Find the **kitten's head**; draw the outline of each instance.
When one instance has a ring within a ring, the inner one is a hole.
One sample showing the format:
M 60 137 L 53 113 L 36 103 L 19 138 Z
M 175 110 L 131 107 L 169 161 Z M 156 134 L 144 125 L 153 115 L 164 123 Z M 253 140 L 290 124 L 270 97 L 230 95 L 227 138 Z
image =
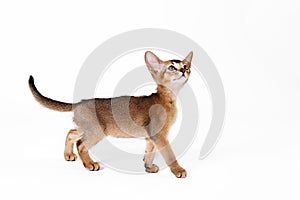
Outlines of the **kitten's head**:
M 158 58 L 155 54 L 149 51 L 148 50 L 145 54 L 145 60 L 147 67 L 156 83 L 159 85 L 162 85 L 169 88 L 175 92 L 177 93 L 180 89 L 188 80 L 191 72 L 190 67 L 191 69 L 191 63 L 193 55 L 193 54 L 192 50 L 182 61 L 180 60 L 173 60 L 163 61 Z

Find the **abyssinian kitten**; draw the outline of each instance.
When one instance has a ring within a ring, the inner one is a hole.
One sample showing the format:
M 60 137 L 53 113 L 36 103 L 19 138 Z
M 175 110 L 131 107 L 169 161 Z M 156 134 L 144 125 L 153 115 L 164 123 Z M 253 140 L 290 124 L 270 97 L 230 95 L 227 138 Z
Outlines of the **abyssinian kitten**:
M 29 86 L 34 97 L 40 104 L 50 109 L 62 112 L 74 112 L 74 121 L 77 128 L 69 131 L 66 138 L 64 156 L 67 161 L 74 161 L 77 157 L 72 150 L 75 142 L 79 155 L 85 168 L 92 171 L 96 171 L 100 169 L 100 165 L 91 159 L 88 152 L 89 149 L 107 136 L 122 138 L 144 137 L 146 140 L 146 149 L 144 159 L 145 170 L 150 173 L 155 173 L 159 171 L 159 167 L 153 163 L 155 152 L 158 149 L 162 155 L 173 174 L 179 178 L 185 178 L 187 174 L 186 170 L 179 165 L 171 148 L 167 137 L 170 127 L 176 119 L 176 95 L 183 86 L 188 81 L 191 71 L 191 64 L 193 53 L 191 52 L 182 60 L 173 60 L 163 61 L 158 58 L 154 53 L 147 51 L 144 56 L 147 67 L 157 85 L 157 92 L 147 96 L 124 96 L 113 98 L 104 99 L 98 98 L 94 99 L 84 100 L 78 103 L 66 103 L 54 100 L 44 96 L 38 91 L 34 84 L 34 80 L 31 75 L 29 81 Z

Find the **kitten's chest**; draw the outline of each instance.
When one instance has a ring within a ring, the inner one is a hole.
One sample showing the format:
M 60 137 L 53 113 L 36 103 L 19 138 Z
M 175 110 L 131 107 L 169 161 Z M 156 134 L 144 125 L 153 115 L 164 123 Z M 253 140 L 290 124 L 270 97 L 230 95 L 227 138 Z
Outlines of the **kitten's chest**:
M 170 124 L 171 125 L 175 122 L 177 114 L 177 110 L 176 103 L 177 102 L 173 101 L 170 100 L 169 102 L 165 104 L 165 108 L 167 113 L 168 121 Z

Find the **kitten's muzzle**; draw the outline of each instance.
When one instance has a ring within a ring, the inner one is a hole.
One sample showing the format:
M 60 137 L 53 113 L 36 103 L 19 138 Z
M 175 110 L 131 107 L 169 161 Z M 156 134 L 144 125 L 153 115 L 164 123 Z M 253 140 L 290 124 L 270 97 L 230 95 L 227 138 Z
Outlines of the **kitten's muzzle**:
M 186 78 L 185 74 L 186 70 L 183 68 L 182 67 L 179 71 L 183 74 L 181 75 Z M 181 77 L 180 76 L 180 78 L 181 78 Z

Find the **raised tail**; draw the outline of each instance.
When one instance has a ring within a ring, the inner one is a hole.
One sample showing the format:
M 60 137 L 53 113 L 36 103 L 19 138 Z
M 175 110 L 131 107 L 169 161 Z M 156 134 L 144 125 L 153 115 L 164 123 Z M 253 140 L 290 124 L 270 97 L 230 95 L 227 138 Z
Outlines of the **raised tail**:
M 38 91 L 34 84 L 34 78 L 31 76 L 30 75 L 29 82 L 29 87 L 34 97 L 39 103 L 45 107 L 56 111 L 63 112 L 68 112 L 73 110 L 76 105 L 76 104 L 67 103 L 54 100 L 44 96 Z

